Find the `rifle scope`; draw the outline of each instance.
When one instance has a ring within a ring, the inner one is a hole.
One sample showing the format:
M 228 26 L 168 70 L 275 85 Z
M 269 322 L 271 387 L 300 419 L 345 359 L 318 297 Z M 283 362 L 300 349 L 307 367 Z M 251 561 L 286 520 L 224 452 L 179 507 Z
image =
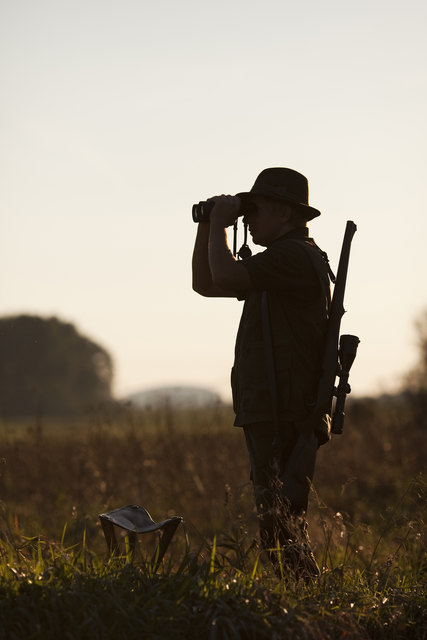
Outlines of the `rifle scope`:
M 346 397 L 351 392 L 351 388 L 348 382 L 350 370 L 356 356 L 358 345 L 360 341 L 358 337 L 353 335 L 342 335 L 340 338 L 338 354 L 340 367 L 338 375 L 340 380 L 337 388 L 335 392 L 336 398 L 336 403 L 331 426 L 331 432 L 335 434 L 342 434 L 345 414 L 344 410 Z

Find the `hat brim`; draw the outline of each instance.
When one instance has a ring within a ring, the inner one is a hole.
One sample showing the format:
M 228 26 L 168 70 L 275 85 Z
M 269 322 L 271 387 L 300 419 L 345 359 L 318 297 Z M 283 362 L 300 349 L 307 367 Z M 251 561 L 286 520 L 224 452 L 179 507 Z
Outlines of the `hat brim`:
M 292 205 L 297 208 L 299 212 L 303 215 L 305 220 L 309 221 L 321 215 L 321 212 L 313 207 L 302 203 L 295 202 L 290 199 L 264 189 L 255 189 L 249 192 L 240 192 L 235 195 L 243 199 L 248 199 L 253 196 L 258 195 L 264 196 L 276 200 L 282 201 Z

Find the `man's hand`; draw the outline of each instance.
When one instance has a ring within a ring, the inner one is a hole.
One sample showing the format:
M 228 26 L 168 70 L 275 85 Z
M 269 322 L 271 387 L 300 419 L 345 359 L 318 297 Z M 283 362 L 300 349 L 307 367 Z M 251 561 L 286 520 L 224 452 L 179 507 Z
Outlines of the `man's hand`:
M 213 201 L 215 204 L 210 214 L 210 219 L 211 225 L 218 225 L 224 229 L 233 225 L 238 218 L 241 206 L 241 199 L 237 196 L 225 195 L 221 195 L 210 198 L 209 201 Z

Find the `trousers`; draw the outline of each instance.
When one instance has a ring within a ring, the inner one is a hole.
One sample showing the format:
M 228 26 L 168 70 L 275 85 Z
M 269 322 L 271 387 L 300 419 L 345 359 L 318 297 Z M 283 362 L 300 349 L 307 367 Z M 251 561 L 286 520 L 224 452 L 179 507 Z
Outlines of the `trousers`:
M 261 545 L 267 552 L 272 563 L 277 564 L 277 552 L 279 548 L 286 565 L 298 573 L 304 573 L 313 576 L 319 575 L 319 570 L 310 547 L 305 516 L 307 509 L 309 486 L 308 481 L 301 497 L 296 501 L 289 481 L 285 480 L 287 467 L 300 444 L 301 435 L 294 422 L 283 422 L 279 424 L 280 438 L 278 442 L 275 425 L 271 422 L 261 422 L 243 426 L 250 462 L 255 501 L 259 523 Z M 312 446 L 308 452 L 309 456 L 316 456 Z

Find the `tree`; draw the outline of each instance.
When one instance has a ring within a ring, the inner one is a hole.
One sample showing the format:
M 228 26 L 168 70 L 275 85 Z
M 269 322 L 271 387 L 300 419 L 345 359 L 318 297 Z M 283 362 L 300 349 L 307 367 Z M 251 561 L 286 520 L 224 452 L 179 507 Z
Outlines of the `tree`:
M 412 409 L 415 422 L 420 426 L 427 427 L 427 308 L 415 322 L 419 352 L 418 364 L 404 377 L 403 385 L 403 389 Z
M 73 325 L 62 321 L 55 317 L 45 318 L 27 315 L 0 318 L 0 412 L 3 417 L 34 415 L 41 412 L 45 415 L 67 416 L 80 414 L 90 408 L 111 400 L 111 388 L 113 372 L 112 358 L 104 348 L 79 333 Z

